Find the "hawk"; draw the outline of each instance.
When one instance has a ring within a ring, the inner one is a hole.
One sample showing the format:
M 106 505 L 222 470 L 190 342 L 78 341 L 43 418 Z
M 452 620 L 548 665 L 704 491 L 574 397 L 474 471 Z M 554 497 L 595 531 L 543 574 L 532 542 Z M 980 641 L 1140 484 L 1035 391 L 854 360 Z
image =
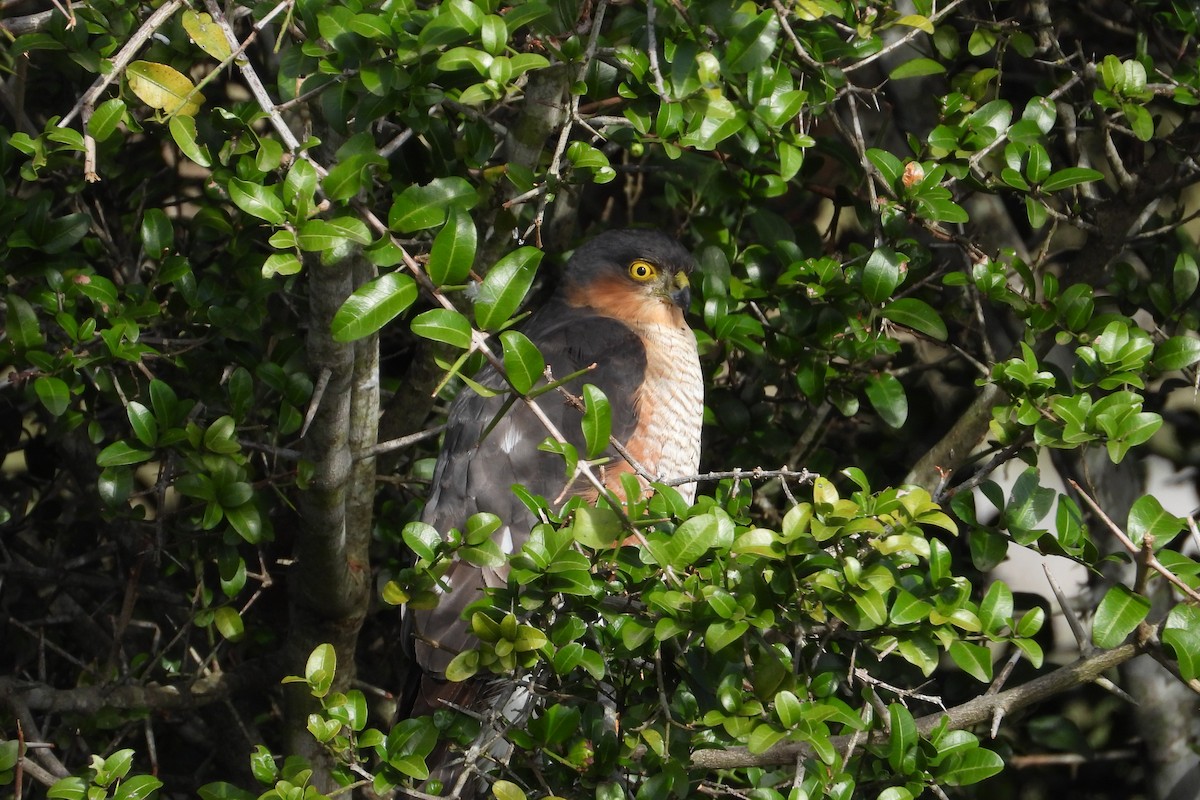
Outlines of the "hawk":
M 564 388 L 578 396 L 587 382 L 602 390 L 611 405 L 612 435 L 649 475 L 667 478 L 695 475 L 699 464 L 704 385 L 694 336 L 683 317 L 690 300 L 688 275 L 695 267 L 690 253 L 674 239 L 659 231 L 630 229 L 604 232 L 579 247 L 570 258 L 554 294 L 528 320 L 521 330 L 539 349 L 555 380 L 588 369 Z M 577 494 L 594 500 L 598 490 L 582 477 L 567 478 L 562 456 L 537 449 L 549 432 L 524 403 L 513 403 L 497 423 L 491 425 L 509 400 L 503 392 L 486 398 L 467 387 L 450 406 L 444 442 L 434 471 L 433 488 L 421 519 L 444 535 L 452 528 L 462 529 L 470 515 L 490 511 L 503 521 L 492 538 L 506 555 L 519 551 L 537 520 L 511 489 L 517 483 L 558 507 Z M 462 612 L 489 587 L 506 586 L 508 567 L 482 568 L 456 560 L 445 574 L 439 604 L 432 610 L 406 610 L 405 623 L 423 676 L 415 705 L 418 714 L 433 712 L 446 700 L 470 703 L 470 695 L 444 680 L 444 670 L 455 655 L 477 645 Z M 585 453 L 580 412 L 553 392 L 537 398 L 541 409 L 568 442 Z M 621 473 L 638 471 L 610 447 L 602 480 L 620 496 Z M 503 377 L 489 366 L 475 379 L 492 390 L 506 387 Z M 688 503 L 694 498 L 695 483 L 677 487 Z

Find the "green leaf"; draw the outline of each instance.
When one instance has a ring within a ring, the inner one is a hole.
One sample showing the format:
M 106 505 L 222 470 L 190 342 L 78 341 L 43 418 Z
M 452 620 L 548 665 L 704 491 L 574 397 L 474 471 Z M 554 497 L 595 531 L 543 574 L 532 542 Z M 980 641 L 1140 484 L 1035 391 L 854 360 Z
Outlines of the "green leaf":
M 884 307 L 881 314 L 887 319 L 927 335 L 939 341 L 946 341 L 948 334 L 945 323 L 933 307 L 923 301 L 916 298 L 907 297 L 896 300 Z
M 742 638 L 749 629 L 749 623 L 744 620 L 734 622 L 722 621 L 711 623 L 706 630 L 704 641 L 705 647 L 710 653 L 716 653 Z
M 340 342 L 354 341 L 374 333 L 408 308 L 415 300 L 418 294 L 417 286 L 411 277 L 398 272 L 392 272 L 381 276 L 360 287 L 345 301 L 335 314 L 330 327 L 334 340 Z
M 1163 642 L 1174 650 L 1181 676 L 1186 680 L 1194 680 L 1200 677 L 1200 607 L 1181 602 L 1168 615 L 1161 637 Z
M 236 178 L 231 178 L 228 187 L 231 201 L 244 212 L 272 224 L 282 224 L 286 218 L 282 201 L 274 188 Z
M 113 795 L 113 800 L 144 800 L 162 788 L 162 781 L 151 775 L 135 775 L 122 782 Z
M 1136 594 L 1121 583 L 1110 588 L 1098 606 L 1093 622 L 1092 637 L 1094 645 L 1106 649 L 1118 646 L 1148 615 L 1150 608 L 1150 600 L 1142 595 Z
M 1007 624 L 1013 613 L 1013 598 L 1011 590 L 1003 581 L 994 581 L 980 604 L 980 620 L 985 631 L 993 633 L 998 632 Z
M 503 361 L 506 373 L 515 390 L 521 394 L 527 394 L 542 376 L 545 366 L 545 362 L 538 348 L 522 333 L 515 331 L 505 331 L 500 336 L 503 347 Z
M 797 696 L 789 690 L 783 690 L 775 695 L 774 702 L 776 714 L 783 726 L 787 728 L 797 727 L 803 720 L 803 705 Z
M 917 214 L 930 220 L 957 224 L 969 222 L 969 216 L 964 208 L 948 199 L 942 198 L 931 198 L 919 197 L 917 207 Z
M 304 677 L 315 697 L 324 697 L 330 691 L 336 670 L 336 652 L 331 644 L 324 643 L 317 646 L 310 654 L 306 662 Z
M 244 622 L 236 609 L 230 606 L 221 606 L 214 609 L 214 623 L 221 636 L 230 641 L 238 641 L 244 636 Z
M 158 425 L 154 414 L 142 404 L 136 401 L 130 401 L 127 407 L 127 415 L 136 438 L 144 445 L 148 447 L 154 447 L 158 439 Z
M 448 309 L 437 308 L 422 312 L 411 321 L 411 329 L 415 334 L 431 340 L 444 343 L 460 349 L 468 349 L 472 344 L 472 329 L 469 321 L 461 313 Z
M 612 412 L 610 402 L 602 391 L 592 384 L 585 384 L 583 388 L 583 397 L 585 408 L 581 424 L 586 446 L 586 458 L 591 459 L 597 458 L 608 446 L 612 422 Z
M 41 250 L 46 253 L 56 254 L 65 252 L 82 240 L 89 230 L 91 223 L 90 217 L 84 213 L 73 213 L 52 220 L 46 229 L 41 239 Z
M 451 208 L 447 222 L 435 238 L 426 267 L 432 281 L 439 287 L 448 284 L 459 284 L 466 280 L 473 264 L 477 247 L 477 230 L 471 217 L 459 208 Z
M 444 221 L 450 208 L 468 210 L 479 201 L 475 189 L 463 178 L 453 176 L 435 179 L 423 186 L 408 186 L 395 200 L 390 210 L 388 223 L 389 229 L 402 233 L 408 233 L 437 226 Z
M 71 776 L 57 780 L 47 791 L 47 797 L 51 800 L 84 800 L 88 795 L 88 785 L 82 777 Z
M 1135 501 L 1129 513 L 1127 524 L 1127 533 L 1134 543 L 1140 546 L 1146 536 L 1153 536 L 1159 548 L 1166 544 L 1184 528 L 1185 520 L 1166 511 L 1156 496 L 1146 495 Z
M 544 254 L 538 249 L 526 246 L 507 254 L 489 271 L 481 286 L 475 306 L 476 322 L 481 329 L 494 330 L 507 323 L 524 298 L 531 284 Z
M 454 657 L 447 666 L 445 672 L 445 679 L 451 682 L 460 682 L 471 678 L 479 671 L 480 661 L 480 653 L 476 650 L 465 650 Z
M 526 794 L 518 785 L 506 780 L 498 780 L 492 786 L 492 794 L 495 800 L 526 800 Z
M 421 559 L 432 562 L 435 558 L 435 550 L 443 541 L 438 531 L 429 524 L 417 521 L 407 523 L 402 532 L 402 536 L 406 545 Z
M 889 373 L 881 373 L 868 379 L 864 388 L 869 401 L 885 423 L 894 429 L 904 426 L 908 413 L 908 402 L 904 387 L 897 378 Z
M 150 208 L 144 213 L 140 230 L 142 245 L 147 256 L 152 259 L 157 260 L 170 253 L 174 243 L 174 232 L 172 223 L 163 210 L 159 208 Z
M 473 69 L 481 76 L 486 76 L 493 60 L 493 55 L 470 47 L 461 46 L 452 48 L 441 55 L 436 62 L 436 69 L 445 72 L 466 69 Z
M 894 771 L 904 774 L 903 766 L 909 751 L 917 745 L 918 739 L 918 733 L 915 721 L 908 709 L 898 703 L 892 703 L 889 707 L 890 734 L 888 750 L 888 762 Z
M 113 98 L 96 107 L 88 121 L 88 133 L 99 142 L 105 141 L 115 132 L 118 125 L 124 116 L 126 107 L 124 101 L 119 98 Z
M 891 610 L 889 616 L 892 622 L 897 625 L 909 625 L 921 622 L 927 618 L 932 608 L 931 604 L 917 598 L 905 589 L 899 589 Z
M 991 51 L 997 43 L 998 37 L 995 31 L 982 27 L 977 27 L 972 32 L 969 38 L 968 47 L 968 52 L 973 56 L 981 56 Z
M 619 516 L 611 509 L 584 505 L 575 510 L 571 531 L 573 538 L 581 544 L 595 550 L 607 549 L 617 541 L 623 531 Z
M 44 341 L 36 313 L 30 303 L 21 296 L 9 293 L 5 298 L 7 313 L 5 321 L 5 330 L 8 338 L 18 349 L 28 349 L 40 346 Z
M 52 376 L 40 376 L 34 382 L 34 388 L 39 400 L 51 415 L 57 417 L 62 415 L 70 405 L 70 391 L 68 386 L 62 379 Z
M 971 676 L 982 682 L 990 682 L 992 678 L 992 662 L 990 648 L 961 640 L 956 640 L 951 643 L 948 651 L 951 658 L 958 667 Z
M 1080 184 L 1104 179 L 1103 174 L 1095 169 L 1076 167 L 1070 167 L 1055 172 L 1048 176 L 1040 185 L 1043 192 L 1056 192 Z
M 301 225 L 297 233 L 297 245 L 302 251 L 317 252 L 337 247 L 347 241 L 362 245 L 368 245 L 371 241 L 370 232 L 362 221 L 352 217 L 342 217 L 329 220 L 317 219 L 309 219 Z
M 1171 371 L 1183 369 L 1200 361 L 1200 339 L 1186 335 L 1180 335 L 1171 337 L 1157 346 L 1154 351 L 1153 366 L 1159 371 Z
M 767 10 L 755 16 L 747 23 L 738 28 L 729 39 L 721 65 L 723 74 L 743 74 L 759 67 L 769 58 L 774 51 L 780 28 L 778 17 L 773 11 Z
M 207 168 L 212 166 L 211 156 L 206 146 L 197 141 L 197 130 L 194 118 L 190 117 L 175 116 L 170 119 L 168 126 L 172 138 L 185 156 L 200 166 Z
M 1172 291 L 1176 303 L 1184 303 L 1192 297 L 1200 283 L 1200 271 L 1195 258 L 1190 252 L 1180 252 L 1173 267 L 1172 278 Z
M 889 77 L 894 80 L 940 74 L 947 70 L 941 62 L 927 58 L 916 58 L 899 65 L 891 71 Z
M 876 168 L 887 184 L 894 188 L 902 176 L 904 168 L 899 159 L 890 152 L 875 148 L 872 148 L 866 151 L 867 158 Z
M 901 280 L 901 266 L 904 260 L 900 255 L 893 250 L 881 247 L 873 251 L 863 269 L 862 286 L 864 295 L 870 303 L 880 303 L 889 298 Z
M 936 773 L 936 780 L 952 786 L 964 786 L 980 782 L 1001 772 L 1004 767 L 1003 759 L 997 754 L 989 750 L 978 748 L 952 759 L 948 767 Z
M 246 542 L 250 544 L 259 544 L 263 538 L 262 521 L 257 506 L 252 502 L 246 502 L 232 507 L 223 507 L 224 515 L 237 534 Z
M 263 278 L 268 279 L 276 275 L 286 276 L 300 273 L 303 264 L 295 253 L 276 253 L 269 256 L 264 262 L 260 271 Z
M 105 447 L 97 456 L 97 465 L 103 468 L 141 463 L 147 461 L 153 456 L 153 452 L 135 447 L 122 440 Z

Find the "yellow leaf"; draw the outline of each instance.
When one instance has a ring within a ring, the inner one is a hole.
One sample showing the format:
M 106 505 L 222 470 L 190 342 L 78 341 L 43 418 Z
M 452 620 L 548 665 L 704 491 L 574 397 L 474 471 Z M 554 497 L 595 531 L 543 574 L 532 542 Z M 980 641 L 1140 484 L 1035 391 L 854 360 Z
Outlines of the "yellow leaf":
M 188 10 L 183 14 L 182 23 L 185 30 L 198 47 L 218 61 L 223 61 L 230 56 L 232 52 L 229 43 L 220 27 L 213 22 L 211 15 Z
M 907 15 L 897 20 L 896 24 L 917 28 L 930 35 L 934 34 L 934 27 L 931 21 L 927 17 L 920 15 Z
M 205 98 L 199 93 L 194 91 L 194 85 L 186 76 L 169 66 L 153 62 L 135 61 L 127 67 L 126 72 L 130 89 L 147 105 L 171 115 L 193 116 L 198 112 Z

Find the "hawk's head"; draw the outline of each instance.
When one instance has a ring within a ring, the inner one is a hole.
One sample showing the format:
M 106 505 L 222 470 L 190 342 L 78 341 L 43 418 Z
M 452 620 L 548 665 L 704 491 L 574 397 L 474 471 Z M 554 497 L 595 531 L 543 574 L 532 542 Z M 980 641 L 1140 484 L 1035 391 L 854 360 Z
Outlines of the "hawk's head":
M 608 231 L 593 238 L 579 248 L 568 261 L 560 290 L 570 305 L 591 307 L 604 315 L 632 322 L 663 322 L 678 326 L 690 303 L 689 274 L 696 266 L 690 253 L 674 239 L 659 231 L 629 229 Z

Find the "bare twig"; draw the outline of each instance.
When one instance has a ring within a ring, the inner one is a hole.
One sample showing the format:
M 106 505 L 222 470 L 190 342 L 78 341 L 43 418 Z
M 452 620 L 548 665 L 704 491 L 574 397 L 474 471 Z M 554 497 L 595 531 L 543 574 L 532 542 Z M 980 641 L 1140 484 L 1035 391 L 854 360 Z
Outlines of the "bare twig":
M 1086 656 L 1093 650 L 1093 646 L 1082 622 L 1070 607 L 1068 599 L 1047 565 L 1043 565 L 1044 572 L 1066 620 L 1076 640 L 1082 654 Z

